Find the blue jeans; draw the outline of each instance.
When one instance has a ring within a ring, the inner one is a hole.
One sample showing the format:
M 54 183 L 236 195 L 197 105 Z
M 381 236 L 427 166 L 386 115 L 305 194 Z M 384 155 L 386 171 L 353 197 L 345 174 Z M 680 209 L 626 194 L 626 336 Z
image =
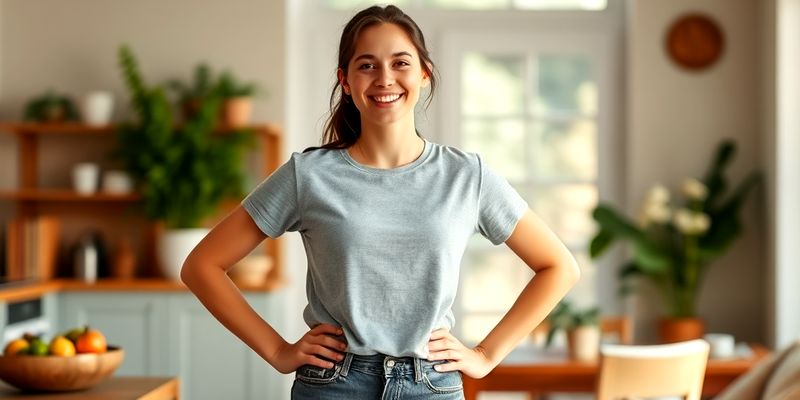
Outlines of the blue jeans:
M 460 400 L 464 398 L 461 373 L 457 371 L 447 372 L 438 372 L 433 369 L 434 365 L 446 362 L 407 357 L 393 357 L 381 355 L 363 356 L 347 353 L 343 361 L 336 363 L 332 369 L 324 369 L 316 366 L 304 365 L 297 370 L 291 392 L 291 399 L 296 400 L 344 399 L 349 400 L 396 400 L 404 399 L 426 400 Z

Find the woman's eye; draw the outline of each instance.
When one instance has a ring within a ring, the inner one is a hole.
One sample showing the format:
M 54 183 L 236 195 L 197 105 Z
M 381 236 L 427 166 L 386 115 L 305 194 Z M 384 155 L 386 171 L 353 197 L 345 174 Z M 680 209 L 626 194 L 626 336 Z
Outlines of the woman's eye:
M 398 61 L 397 64 L 399 66 L 410 66 L 410 63 L 409 63 L 405 61 Z
M 366 63 L 368 64 L 362 64 L 360 67 L 359 65 L 359 69 L 370 69 L 374 67 L 372 64 Z

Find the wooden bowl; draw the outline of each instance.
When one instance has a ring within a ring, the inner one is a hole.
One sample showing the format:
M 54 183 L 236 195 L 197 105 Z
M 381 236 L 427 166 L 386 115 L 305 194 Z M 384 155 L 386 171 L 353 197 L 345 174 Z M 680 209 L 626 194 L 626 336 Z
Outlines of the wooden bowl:
M 77 354 L 71 357 L 51 356 L 0 356 L 0 379 L 17 388 L 30 391 L 45 391 L 49 392 L 82 390 L 95 386 L 113 373 L 123 361 L 124 353 L 123 349 L 119 347 L 109 346 L 107 352 L 98 354 L 88 353 Z

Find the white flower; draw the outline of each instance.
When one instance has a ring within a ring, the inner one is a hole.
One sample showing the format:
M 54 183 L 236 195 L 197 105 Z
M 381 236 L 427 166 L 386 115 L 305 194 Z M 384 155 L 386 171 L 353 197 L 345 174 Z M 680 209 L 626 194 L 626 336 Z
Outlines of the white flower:
M 670 191 L 664 186 L 659 184 L 652 187 L 647 193 L 645 201 L 647 203 L 656 203 L 663 204 L 667 203 L 670 199 Z
M 707 198 L 708 194 L 708 190 L 705 184 L 696 179 L 692 178 L 687 178 L 683 180 L 681 187 L 683 193 L 688 199 L 693 200 L 703 201 Z
M 707 214 L 690 210 L 685 208 L 681 208 L 675 212 L 673 222 L 679 231 L 685 234 L 692 235 L 698 235 L 702 234 L 708 230 L 710 226 L 710 218 Z
M 641 205 L 637 218 L 637 224 L 641 229 L 645 229 L 651 223 L 664 224 L 670 221 L 672 212 L 667 203 L 658 201 L 664 199 L 663 192 L 657 194 L 654 196 L 649 196 Z

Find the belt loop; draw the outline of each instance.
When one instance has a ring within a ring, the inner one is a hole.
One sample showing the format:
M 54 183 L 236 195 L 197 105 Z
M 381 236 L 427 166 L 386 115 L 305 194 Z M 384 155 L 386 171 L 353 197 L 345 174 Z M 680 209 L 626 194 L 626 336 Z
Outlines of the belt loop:
M 415 382 L 418 383 L 422 381 L 422 375 L 423 373 L 421 359 L 416 357 L 414 357 Z
M 349 371 L 350 366 L 353 359 L 354 354 L 347 352 L 345 356 L 340 373 L 340 376 L 345 377 L 346 377 Z

